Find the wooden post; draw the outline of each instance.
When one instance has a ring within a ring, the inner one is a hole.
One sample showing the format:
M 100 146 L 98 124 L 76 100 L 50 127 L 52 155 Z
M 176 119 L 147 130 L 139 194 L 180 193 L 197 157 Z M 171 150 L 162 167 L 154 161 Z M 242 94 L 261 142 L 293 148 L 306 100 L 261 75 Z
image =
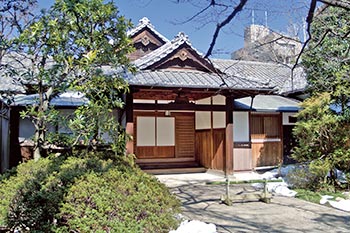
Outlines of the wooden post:
M 20 149 L 19 140 L 19 133 L 20 113 L 20 109 L 18 108 L 10 108 L 9 130 L 10 145 L 10 149 L 9 156 L 10 154 L 9 163 L 9 167 L 11 168 L 17 166 L 22 160 Z
M 217 167 L 214 168 L 214 158 L 215 154 L 214 147 L 214 118 L 213 120 L 214 115 L 212 109 L 210 112 L 210 168 L 213 169 L 217 169 Z M 213 97 L 210 97 L 210 104 L 212 107 L 213 103 Z
M 224 167 L 225 175 L 229 175 L 233 174 L 233 155 L 234 157 L 233 150 L 233 103 L 233 97 L 231 96 L 226 96 L 226 132 L 225 139 L 226 137 L 225 144 L 225 156 Z
M 133 137 L 134 136 L 134 132 L 133 111 L 133 93 L 131 92 L 126 95 L 126 132 L 129 136 Z M 128 140 L 126 144 L 126 153 L 129 154 L 133 154 L 134 152 L 134 140 Z

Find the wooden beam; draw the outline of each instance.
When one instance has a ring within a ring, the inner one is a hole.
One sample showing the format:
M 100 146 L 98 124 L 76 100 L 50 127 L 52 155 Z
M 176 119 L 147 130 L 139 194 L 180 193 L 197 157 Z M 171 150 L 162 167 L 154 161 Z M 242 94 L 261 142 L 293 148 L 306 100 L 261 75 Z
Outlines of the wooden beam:
M 131 137 L 135 136 L 134 135 L 134 131 L 133 112 L 133 97 L 132 93 L 128 93 L 126 96 L 126 133 Z M 133 154 L 134 152 L 134 141 L 133 139 L 126 141 L 126 153 L 129 154 Z
M 226 175 L 234 174 L 233 173 L 233 155 L 234 157 L 233 150 L 233 97 L 231 96 L 226 96 L 226 124 L 225 145 L 225 150 L 224 171 Z
M 162 104 L 142 103 L 134 103 L 133 105 L 133 109 L 136 110 L 185 110 L 192 111 L 190 110 L 197 111 L 226 111 L 226 106 L 224 105 L 206 105 L 186 104 L 177 104 L 173 103 L 167 104 Z

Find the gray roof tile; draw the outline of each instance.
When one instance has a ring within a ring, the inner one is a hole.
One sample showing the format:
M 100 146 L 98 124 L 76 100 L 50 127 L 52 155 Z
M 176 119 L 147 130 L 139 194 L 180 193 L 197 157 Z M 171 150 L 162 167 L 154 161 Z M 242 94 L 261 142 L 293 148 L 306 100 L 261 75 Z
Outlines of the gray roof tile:
M 299 90 L 303 90 L 306 86 L 307 82 L 306 80 L 306 76 L 301 67 L 296 68 L 293 73 L 293 83 L 292 80 L 292 68 L 285 65 L 274 63 L 270 63 L 251 61 L 237 60 L 233 60 L 213 59 L 213 64 L 220 70 L 230 76 L 239 77 L 248 81 L 258 81 L 274 87 L 276 88 L 279 94 L 282 94 Z
M 270 111 L 293 112 L 296 112 L 300 110 L 299 101 L 292 99 L 280 96 L 274 95 L 258 95 L 254 97 L 252 109 L 254 111 L 265 111 L 263 112 Z M 246 97 L 244 98 L 236 99 L 234 103 L 235 109 L 245 110 L 249 110 L 250 109 L 251 101 L 251 97 Z
M 248 81 L 239 77 L 234 77 L 223 75 L 221 79 L 218 74 L 199 71 L 189 70 L 157 70 L 156 71 L 146 70 L 140 71 L 133 75 L 131 74 L 126 76 L 126 80 L 132 85 L 139 85 L 161 87 L 176 87 L 199 88 L 217 88 L 250 89 L 271 89 L 271 87 L 258 81 Z M 225 86 L 222 80 L 223 78 L 228 86 Z
M 85 104 L 88 103 L 88 99 L 81 94 L 82 93 L 74 92 L 65 92 L 67 93 L 63 93 L 56 97 L 51 100 L 50 104 L 53 106 L 60 106 L 64 107 L 71 106 L 80 106 Z M 37 94 L 27 95 L 23 95 L 22 94 L 14 96 L 13 103 L 12 101 L 11 106 L 24 106 L 36 104 L 38 103 L 38 99 L 39 95 Z

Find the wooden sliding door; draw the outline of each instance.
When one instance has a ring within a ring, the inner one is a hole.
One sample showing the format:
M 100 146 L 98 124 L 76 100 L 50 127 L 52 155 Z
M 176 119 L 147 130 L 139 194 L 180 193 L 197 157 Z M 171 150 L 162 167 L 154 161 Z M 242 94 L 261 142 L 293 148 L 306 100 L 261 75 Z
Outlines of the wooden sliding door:
M 190 158 L 194 158 L 195 154 L 195 132 L 194 113 L 181 113 L 177 112 L 173 113 L 169 116 L 165 116 L 165 112 L 139 112 L 135 114 L 134 123 L 135 127 L 134 138 L 135 153 L 138 159 L 157 159 L 164 158 L 162 159 Z

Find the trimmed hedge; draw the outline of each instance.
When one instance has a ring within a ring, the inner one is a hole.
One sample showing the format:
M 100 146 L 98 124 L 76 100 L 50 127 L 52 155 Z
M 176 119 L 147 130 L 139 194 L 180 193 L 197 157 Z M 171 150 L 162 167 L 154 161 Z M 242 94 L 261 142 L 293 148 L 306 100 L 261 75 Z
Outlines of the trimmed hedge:
M 179 202 L 174 196 L 170 194 L 167 188 L 153 177 L 143 172 L 123 159 L 101 159 L 103 153 L 89 153 L 79 157 L 73 157 L 43 158 L 36 162 L 32 161 L 19 165 L 16 174 L 2 180 L 0 184 L 0 226 L 6 227 L 13 230 L 17 228 L 34 232 L 68 232 L 73 230 L 83 232 L 109 232 L 166 232 L 177 227 L 178 222 L 174 219 L 179 210 Z M 109 154 L 104 157 L 113 157 Z

